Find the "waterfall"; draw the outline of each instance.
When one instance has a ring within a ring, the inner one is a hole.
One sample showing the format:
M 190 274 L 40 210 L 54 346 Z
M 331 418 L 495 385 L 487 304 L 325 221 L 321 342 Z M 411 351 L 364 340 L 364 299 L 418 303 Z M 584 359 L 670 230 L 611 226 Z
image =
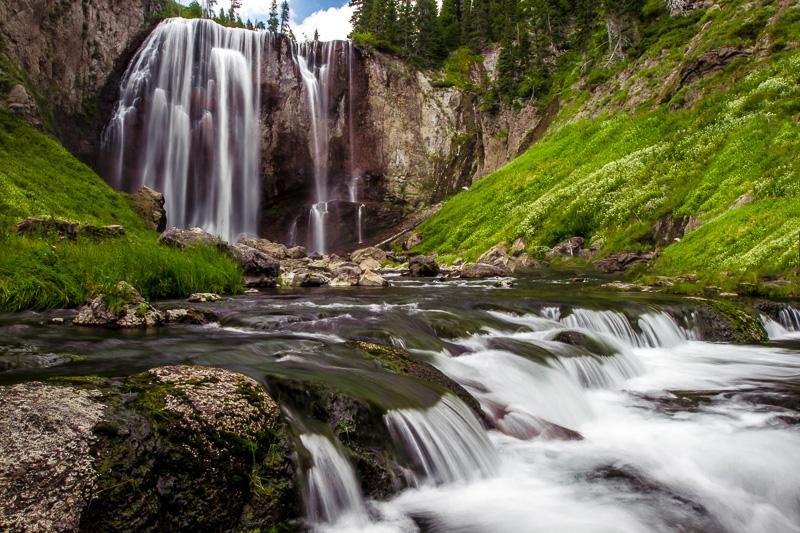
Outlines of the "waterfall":
M 302 78 L 307 100 L 311 124 L 311 149 L 313 162 L 314 200 L 310 211 L 309 224 L 312 246 L 311 252 L 322 254 L 326 253 L 326 219 L 329 199 L 328 184 L 329 145 L 330 138 L 329 103 L 329 93 L 328 86 L 334 59 L 333 53 L 336 47 L 337 42 L 308 42 L 301 44 L 295 44 L 294 57 Z
M 490 476 L 496 472 L 498 461 L 496 451 L 492 446 L 479 422 L 465 404 L 453 396 L 446 395 L 435 405 L 427 410 L 409 409 L 390 410 L 383 418 L 394 441 L 408 453 L 423 481 L 439 484 L 460 481 L 470 481 L 477 478 Z
M 693 339 L 694 334 L 678 325 L 672 317 L 665 313 L 647 313 L 639 317 L 637 323 L 641 333 L 636 331 L 627 316 L 622 313 L 614 311 L 596 311 L 584 309 L 574 309 L 571 314 L 561 319 L 561 323 L 572 328 L 584 329 L 611 337 L 635 348 L 671 347 Z
M 789 338 L 796 338 L 800 333 L 800 310 L 790 306 L 786 306 L 778 312 L 778 322 L 762 314 L 760 318 L 769 339 L 774 340 Z
M 358 210 L 357 219 L 358 239 L 358 243 L 361 244 L 364 242 L 363 227 L 365 215 L 365 211 L 366 209 L 364 204 L 360 204 Z
M 307 516 L 312 523 L 333 523 L 345 516 L 353 520 L 367 522 L 367 512 L 353 468 L 327 437 L 316 434 L 304 434 L 299 437 L 302 444 L 311 455 L 314 465 L 307 471 L 307 490 L 305 498 Z
M 178 227 L 198 226 L 233 241 L 242 233 L 256 233 L 259 207 L 259 162 L 260 60 L 268 34 L 224 27 L 207 20 L 170 19 L 163 22 L 151 33 L 130 64 L 122 79 L 117 106 L 103 136 L 103 148 L 110 163 L 109 180 L 116 187 L 130 191 L 145 185 L 163 192 L 170 223 Z
M 800 331 L 800 310 L 790 306 L 787 306 L 779 312 L 779 320 L 781 325 L 788 331 Z

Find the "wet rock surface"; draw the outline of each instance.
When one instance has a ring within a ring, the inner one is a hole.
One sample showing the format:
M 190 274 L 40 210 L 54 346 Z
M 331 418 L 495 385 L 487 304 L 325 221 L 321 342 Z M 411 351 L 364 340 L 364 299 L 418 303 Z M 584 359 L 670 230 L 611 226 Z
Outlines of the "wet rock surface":
M 412 257 L 409 261 L 408 266 L 410 275 L 416 277 L 434 277 L 438 275 L 440 271 L 440 268 L 434 256 L 426 256 L 418 255 Z
M 249 287 L 274 287 L 277 283 L 277 278 L 280 273 L 280 264 L 278 260 L 260 250 L 245 245 L 241 243 L 237 243 L 231 249 L 231 254 L 237 261 L 243 272 L 245 284 Z
M 461 267 L 460 274 L 460 278 L 471 279 L 479 279 L 493 277 L 497 277 L 510 276 L 512 273 L 510 269 L 501 265 L 495 265 L 483 263 L 467 263 Z

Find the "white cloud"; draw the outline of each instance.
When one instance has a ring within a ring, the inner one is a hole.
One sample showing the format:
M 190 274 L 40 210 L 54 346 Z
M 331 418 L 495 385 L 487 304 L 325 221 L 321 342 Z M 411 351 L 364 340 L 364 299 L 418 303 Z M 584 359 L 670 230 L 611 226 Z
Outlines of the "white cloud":
M 315 29 L 319 31 L 321 40 L 345 40 L 352 29 L 350 21 L 353 13 L 353 8 L 347 4 L 340 7 L 331 7 L 327 9 L 317 11 L 308 16 L 301 23 L 292 23 L 292 29 L 297 39 L 301 41 L 313 38 Z

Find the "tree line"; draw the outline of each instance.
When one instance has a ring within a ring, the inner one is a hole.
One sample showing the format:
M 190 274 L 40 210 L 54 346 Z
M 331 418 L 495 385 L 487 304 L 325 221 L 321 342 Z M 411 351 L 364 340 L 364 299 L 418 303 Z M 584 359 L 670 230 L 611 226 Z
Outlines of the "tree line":
M 161 16 L 165 18 L 177 16 L 185 18 L 207 18 L 223 26 L 256 30 L 267 30 L 271 32 L 283 34 L 295 41 L 295 37 L 290 26 L 290 8 L 287 0 L 283 0 L 279 6 L 277 0 L 271 0 L 269 15 L 267 21 L 258 21 L 254 22 L 249 19 L 243 21 L 240 14 L 242 0 L 232 0 L 230 8 L 226 11 L 222 6 L 217 11 L 218 0 L 203 0 L 202 4 L 196 0 L 191 2 L 188 6 L 184 6 L 173 0 L 166 0 L 162 3 Z M 315 40 L 318 40 L 318 34 L 315 32 Z
M 443 0 L 439 10 L 436 0 L 349 0 L 354 12 L 352 19 L 354 40 L 395 54 L 421 67 L 438 67 L 457 50 L 466 48 L 476 54 L 498 46 L 497 80 L 492 89 L 501 99 L 528 98 L 547 90 L 558 58 L 569 52 L 583 54 L 588 58 L 589 52 L 602 47 L 609 62 L 623 60 L 639 39 L 641 25 L 647 18 L 667 13 L 671 0 Z

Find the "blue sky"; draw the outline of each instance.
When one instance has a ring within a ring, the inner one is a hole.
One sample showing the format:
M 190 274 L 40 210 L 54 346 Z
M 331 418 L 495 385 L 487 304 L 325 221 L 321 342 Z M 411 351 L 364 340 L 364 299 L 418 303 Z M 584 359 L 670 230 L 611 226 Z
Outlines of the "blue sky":
M 349 19 L 351 15 L 351 11 L 347 4 L 347 0 L 289 0 L 293 30 L 298 39 L 302 40 L 304 35 L 309 38 L 313 35 L 314 30 L 318 29 L 323 40 L 344 39 L 350 31 Z M 244 21 L 249 18 L 254 21 L 261 20 L 267 21 L 271 0 L 242 0 L 241 15 Z M 222 7 L 226 9 L 230 8 L 230 0 L 218 0 L 216 10 Z M 189 4 L 192 0 L 178 0 L 185 4 Z M 278 0 L 279 5 L 282 0 Z

